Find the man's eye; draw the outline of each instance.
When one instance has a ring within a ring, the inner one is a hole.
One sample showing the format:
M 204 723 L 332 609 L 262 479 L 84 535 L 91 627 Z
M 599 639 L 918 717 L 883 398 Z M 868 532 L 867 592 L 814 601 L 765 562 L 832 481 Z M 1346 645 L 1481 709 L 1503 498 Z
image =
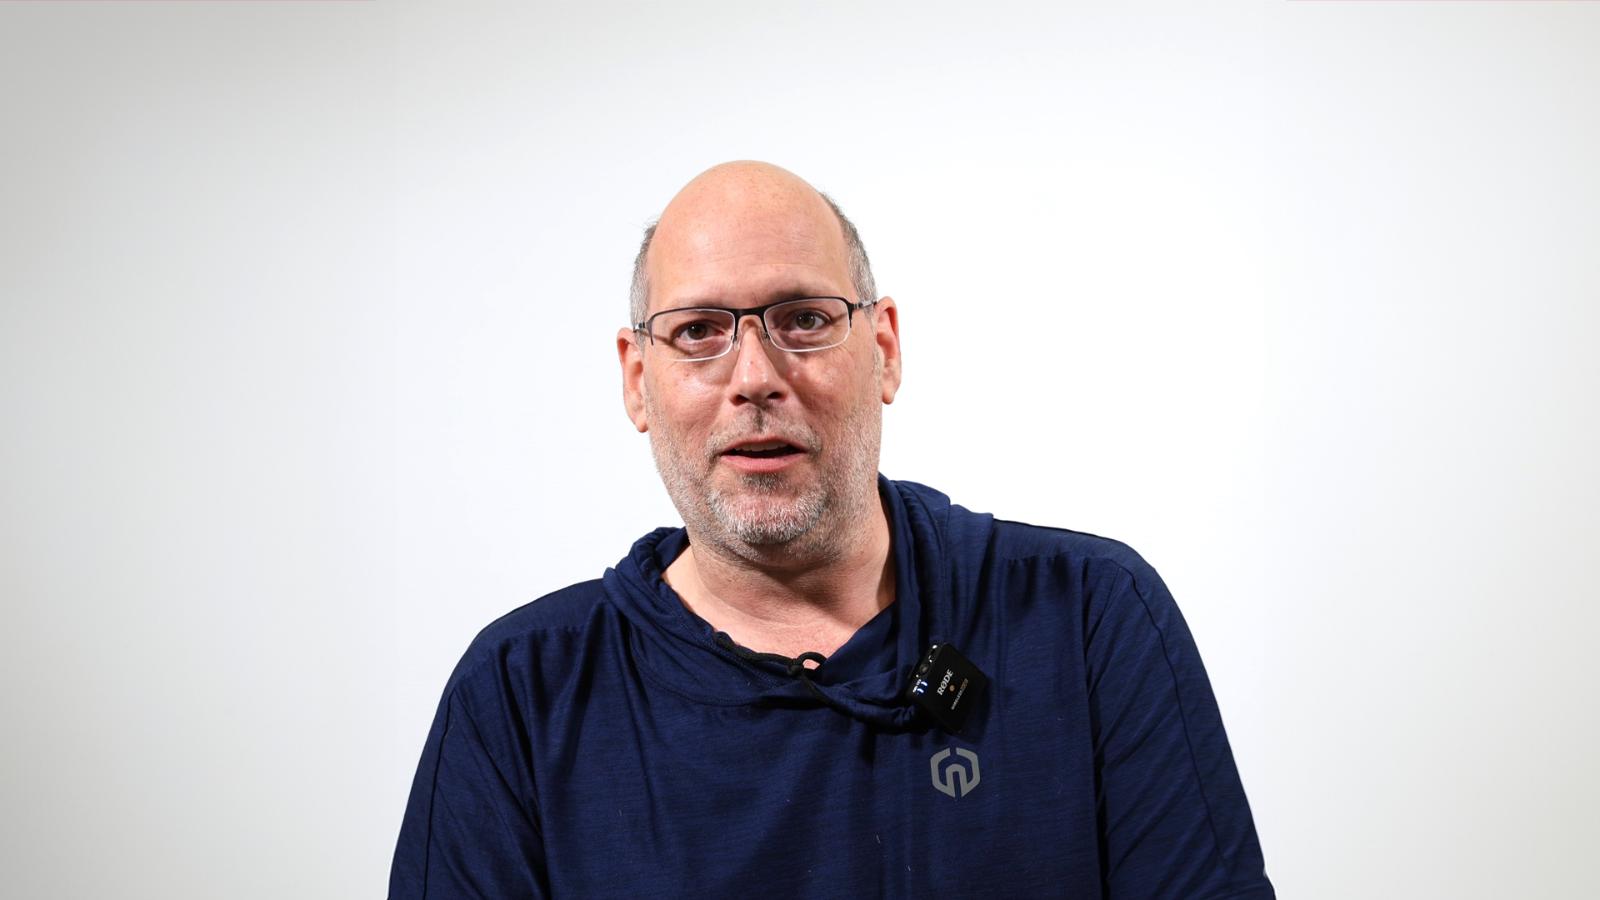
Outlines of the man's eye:
M 818 310 L 807 309 L 795 312 L 789 317 L 785 327 L 790 330 L 805 331 L 814 331 L 823 329 L 828 327 L 831 320 L 826 314 Z
M 716 334 L 716 328 L 712 323 L 703 320 L 686 323 L 678 326 L 671 336 L 674 341 L 683 341 L 692 342 L 710 339 Z

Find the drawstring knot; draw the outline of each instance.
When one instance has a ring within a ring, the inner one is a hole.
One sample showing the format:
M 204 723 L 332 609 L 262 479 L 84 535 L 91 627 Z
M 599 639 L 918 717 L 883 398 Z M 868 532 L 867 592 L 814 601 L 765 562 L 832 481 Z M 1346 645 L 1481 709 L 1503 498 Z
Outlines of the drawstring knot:
M 827 660 L 826 656 L 814 651 L 806 651 L 793 658 L 774 653 L 764 653 L 752 651 L 737 644 L 725 633 L 717 632 L 714 637 L 715 643 L 741 659 L 752 662 L 770 662 L 784 665 L 787 675 L 798 680 L 816 700 L 827 706 L 848 714 L 848 710 L 822 692 L 809 676 L 812 669 L 805 666 L 805 662 L 814 662 L 818 668 Z
M 819 653 L 812 651 L 807 651 L 787 662 L 787 673 L 792 677 L 796 677 L 809 682 L 809 670 L 803 665 L 807 661 L 814 662 L 819 666 L 826 661 L 826 657 Z

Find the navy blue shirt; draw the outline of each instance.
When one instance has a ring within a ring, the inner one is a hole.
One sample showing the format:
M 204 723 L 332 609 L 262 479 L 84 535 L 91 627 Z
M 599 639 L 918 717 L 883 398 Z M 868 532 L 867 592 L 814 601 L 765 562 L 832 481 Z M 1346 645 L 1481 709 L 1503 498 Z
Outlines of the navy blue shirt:
M 970 512 L 929 487 L 880 479 L 896 567 L 896 599 L 802 682 L 776 661 L 751 660 L 686 608 L 661 574 L 688 542 L 683 528 L 647 534 L 604 578 L 568 587 L 507 614 L 478 635 L 450 678 L 423 752 L 399 838 L 389 887 L 392 899 L 728 895 L 765 890 L 800 896 L 1063 896 L 1197 899 L 1273 897 L 1255 830 L 1208 679 L 1185 622 L 1155 571 L 1127 546 L 1092 535 L 1009 522 Z M 952 644 L 990 677 L 990 687 L 960 735 L 947 734 L 904 699 L 911 671 L 935 642 Z

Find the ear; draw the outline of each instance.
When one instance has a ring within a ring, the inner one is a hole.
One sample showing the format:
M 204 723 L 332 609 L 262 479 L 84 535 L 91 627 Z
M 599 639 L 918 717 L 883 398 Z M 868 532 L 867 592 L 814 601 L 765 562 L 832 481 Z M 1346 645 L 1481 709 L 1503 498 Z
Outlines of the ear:
M 626 413 L 638 431 L 642 433 L 648 431 L 648 422 L 644 400 L 643 375 L 643 354 L 636 335 L 630 328 L 621 328 L 617 335 L 617 348 L 622 372 L 623 396 Z
M 894 299 L 886 296 L 877 303 L 874 309 L 874 338 L 877 352 L 882 360 L 882 403 L 891 404 L 901 383 L 902 362 L 898 329 L 898 311 Z

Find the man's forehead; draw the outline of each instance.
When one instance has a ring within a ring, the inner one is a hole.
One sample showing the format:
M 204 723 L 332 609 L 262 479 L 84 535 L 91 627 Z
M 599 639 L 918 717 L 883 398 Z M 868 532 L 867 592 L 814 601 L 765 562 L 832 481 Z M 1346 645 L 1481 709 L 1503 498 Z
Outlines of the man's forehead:
M 721 280 L 737 274 L 741 279 L 812 282 L 848 277 L 843 228 L 825 200 L 813 187 L 787 171 L 763 163 L 734 163 L 716 167 L 693 180 L 669 203 L 658 222 L 647 262 L 653 287 L 674 292 L 684 281 Z

